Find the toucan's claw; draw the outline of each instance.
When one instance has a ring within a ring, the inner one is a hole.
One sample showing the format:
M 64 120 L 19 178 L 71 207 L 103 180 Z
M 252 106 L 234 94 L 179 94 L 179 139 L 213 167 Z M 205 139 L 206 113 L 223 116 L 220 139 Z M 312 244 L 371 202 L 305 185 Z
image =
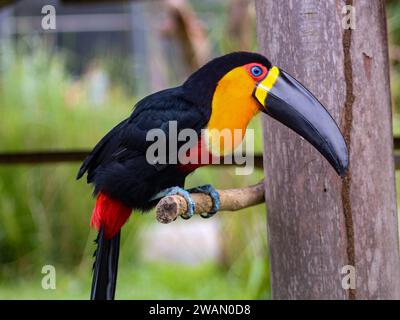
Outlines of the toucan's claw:
M 189 192 L 189 191 L 186 190 L 180 187 L 175 186 L 177 187 L 174 187 L 168 188 L 159 192 L 151 198 L 151 201 L 157 200 L 162 198 L 166 196 L 174 195 L 178 194 L 185 198 L 186 201 L 188 205 L 188 209 L 186 215 L 184 215 L 180 216 L 184 219 L 189 219 L 194 215 L 195 211 L 195 204 Z
M 178 194 L 185 198 L 188 205 L 188 209 L 186 214 L 181 216 L 184 219 L 190 219 L 194 215 L 195 211 L 195 203 L 191 197 L 191 193 L 201 193 L 209 195 L 212 198 L 213 206 L 210 212 L 199 214 L 203 218 L 209 218 L 215 215 L 220 209 L 220 199 L 219 194 L 216 190 L 212 185 L 207 184 L 202 186 L 197 187 L 186 190 L 177 186 L 175 187 L 168 188 L 159 192 L 150 199 L 151 201 L 158 200 L 166 196 Z
M 213 186 L 209 184 L 197 187 L 188 190 L 189 192 L 194 193 L 203 193 L 208 195 L 212 198 L 213 206 L 210 212 L 201 214 L 199 215 L 203 218 L 209 218 L 213 216 L 219 211 L 220 207 L 220 199 L 219 194 Z

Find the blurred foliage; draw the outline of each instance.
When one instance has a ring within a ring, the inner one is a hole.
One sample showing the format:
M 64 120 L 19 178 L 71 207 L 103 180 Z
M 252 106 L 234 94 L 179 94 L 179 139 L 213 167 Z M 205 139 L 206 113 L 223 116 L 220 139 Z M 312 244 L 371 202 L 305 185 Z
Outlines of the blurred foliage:
M 91 187 L 84 182 L 74 180 L 79 164 L 59 164 L 31 166 L 0 166 L 0 298 L 87 298 L 90 288 L 94 232 L 89 230 L 89 220 L 94 201 L 91 196 Z M 106 132 L 129 114 L 136 99 L 116 85 L 112 87 L 106 101 L 101 105 L 94 107 L 87 95 L 87 84 L 84 77 L 78 80 L 71 77 L 66 70 L 65 56 L 61 53 L 54 54 L 41 43 L 30 39 L 24 49 L 3 45 L 0 81 L 1 151 L 44 150 L 62 148 L 91 148 Z M 220 215 L 224 253 L 221 262 L 195 266 L 173 265 L 167 263 L 151 264 L 139 260 L 138 250 L 140 242 L 136 231 L 156 222 L 153 214 L 138 217 L 134 216 L 124 228 L 123 233 L 118 293 L 118 298 L 267 298 L 269 294 L 269 281 L 266 272 L 268 263 L 265 230 L 265 209 L 263 205 L 243 211 L 240 215 Z M 237 177 L 232 169 L 202 169 L 188 179 L 188 187 L 211 182 L 218 187 L 234 187 L 256 182 L 262 178 L 261 171 L 250 177 Z M 55 265 L 57 272 L 57 290 L 46 291 L 41 288 L 41 267 L 46 264 Z M 256 136 L 260 136 L 260 123 L 256 120 L 251 125 L 257 129 Z M 260 137 L 255 148 L 261 151 L 262 145 Z
M 239 50 L 237 41 L 231 37 L 227 31 L 229 22 L 229 8 L 233 1 L 226 1 L 204 0 L 200 1 L 192 0 L 190 2 L 196 12 L 207 28 L 208 35 L 214 47 L 214 52 L 222 52 L 220 53 L 235 51 Z M 249 0 L 249 8 L 251 19 L 251 26 L 249 29 L 250 33 L 246 36 L 250 38 L 250 47 L 246 50 L 256 50 L 257 46 L 255 16 L 255 9 L 253 3 Z
M 254 292 L 252 286 L 245 286 L 243 280 L 234 275 L 228 274 L 213 264 L 205 264 L 198 266 L 186 266 L 178 264 L 142 264 L 138 265 L 122 263 L 119 269 L 116 299 L 250 299 L 254 298 Z M 0 299 L 88 299 L 90 280 L 87 276 L 88 272 L 85 268 L 84 272 L 64 273 L 57 272 L 57 290 L 42 290 L 41 285 L 41 279 L 21 277 L 7 283 L 3 283 L 0 289 Z
M 104 112 L 106 105 L 94 109 L 84 97 L 84 83 L 77 84 L 66 75 L 63 56 L 51 54 L 37 45 L 33 45 L 33 49 L 22 55 L 18 54 L 9 45 L 2 55 L 2 69 L 0 83 L 0 115 L 3 120 L 0 127 L 1 151 L 14 151 L 65 148 L 88 148 L 112 126 L 126 115 L 132 102 L 117 90 L 112 92 L 112 112 Z M 71 165 L 60 164 L 44 166 L 0 166 L 0 279 L 10 278 L 12 274 L 37 274 L 36 267 L 52 260 L 66 267 L 77 265 L 90 252 L 85 252 L 86 240 L 93 239 L 93 234 L 88 238 L 87 218 L 92 209 L 91 188 L 84 183 L 76 183 L 75 178 L 78 164 Z

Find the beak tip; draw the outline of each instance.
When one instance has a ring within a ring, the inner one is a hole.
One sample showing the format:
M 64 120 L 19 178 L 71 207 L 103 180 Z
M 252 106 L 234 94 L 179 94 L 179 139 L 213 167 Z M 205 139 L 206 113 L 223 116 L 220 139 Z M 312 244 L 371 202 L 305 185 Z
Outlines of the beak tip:
M 342 161 L 340 161 L 336 168 L 335 168 L 339 176 L 343 179 L 346 174 L 348 169 L 349 162 L 347 157 Z
M 338 168 L 337 172 L 340 177 L 343 178 L 344 178 L 344 175 L 345 177 L 347 171 L 347 167 L 340 167 L 342 168 Z
M 314 146 L 330 164 L 339 176 L 344 178 L 347 172 L 349 161 L 349 155 L 345 140 L 339 128 L 333 118 L 321 103 L 304 86 L 291 76 L 282 70 L 278 69 L 278 73 L 274 79 L 268 76 L 262 80 L 256 86 L 253 92 L 253 97 L 264 107 L 262 111 L 291 129 L 304 138 Z

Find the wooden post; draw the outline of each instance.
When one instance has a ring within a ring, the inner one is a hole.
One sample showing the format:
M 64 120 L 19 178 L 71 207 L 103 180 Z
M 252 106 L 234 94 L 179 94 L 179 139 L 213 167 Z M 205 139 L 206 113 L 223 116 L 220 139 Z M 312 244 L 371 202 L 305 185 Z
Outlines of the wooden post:
M 350 149 L 350 169 L 344 180 L 340 179 L 329 165 L 310 145 L 288 129 L 268 117 L 264 120 L 266 196 L 268 211 L 268 226 L 271 261 L 272 295 L 277 299 L 400 299 L 400 268 L 392 135 L 385 7 L 384 0 L 374 1 L 322 1 L 316 0 L 290 1 L 256 0 L 257 27 L 260 49 L 273 63 L 289 72 L 311 90 L 327 108 L 339 124 Z M 347 22 L 345 5 L 351 5 L 355 11 L 355 29 L 345 29 L 341 22 Z M 345 289 L 353 272 L 346 265 L 355 266 L 355 289 Z

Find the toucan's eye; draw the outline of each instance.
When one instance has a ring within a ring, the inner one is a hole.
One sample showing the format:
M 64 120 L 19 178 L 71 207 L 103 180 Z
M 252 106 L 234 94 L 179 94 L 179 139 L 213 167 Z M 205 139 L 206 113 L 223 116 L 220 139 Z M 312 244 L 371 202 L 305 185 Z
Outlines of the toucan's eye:
M 268 71 L 266 67 L 258 63 L 250 63 L 244 66 L 250 76 L 256 81 L 260 81 L 264 78 Z
M 264 71 L 260 68 L 262 67 L 257 66 L 253 66 L 250 70 L 252 75 L 255 77 L 259 77 L 263 72 Z

